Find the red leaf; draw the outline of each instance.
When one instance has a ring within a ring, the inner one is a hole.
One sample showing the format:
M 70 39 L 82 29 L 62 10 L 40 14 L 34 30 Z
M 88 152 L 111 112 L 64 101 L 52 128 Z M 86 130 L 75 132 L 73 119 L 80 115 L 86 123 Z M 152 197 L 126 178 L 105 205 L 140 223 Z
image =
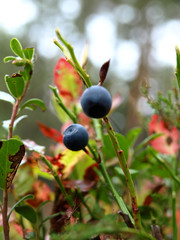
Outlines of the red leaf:
M 155 185 L 151 191 L 151 192 L 145 199 L 143 205 L 146 205 L 147 206 L 151 204 L 153 200 L 152 195 L 155 193 L 157 193 L 161 191 L 164 186 L 164 184 L 162 183 Z
M 51 128 L 45 125 L 38 121 L 38 125 L 41 131 L 45 136 L 50 138 L 57 142 L 61 142 L 62 144 L 63 140 L 63 135 L 57 130 L 53 128 Z
M 96 163 L 94 164 L 93 164 L 87 168 L 85 174 L 84 173 L 84 178 L 85 180 L 89 180 L 93 181 L 93 180 L 97 182 L 99 178 L 95 170 L 95 168 L 98 168 L 98 164 Z
M 66 104 L 68 103 L 72 105 L 72 101 L 77 100 L 75 99 L 79 98 L 82 93 L 82 90 L 83 84 L 78 74 L 68 61 L 64 58 L 60 58 L 56 64 L 55 66 L 54 73 L 54 83 L 57 87 L 61 96 L 64 97 L 65 102 L 66 100 Z
M 110 60 L 108 60 L 108 61 L 104 63 L 100 69 L 99 74 L 100 80 L 98 85 L 102 85 L 105 79 L 109 68 Z

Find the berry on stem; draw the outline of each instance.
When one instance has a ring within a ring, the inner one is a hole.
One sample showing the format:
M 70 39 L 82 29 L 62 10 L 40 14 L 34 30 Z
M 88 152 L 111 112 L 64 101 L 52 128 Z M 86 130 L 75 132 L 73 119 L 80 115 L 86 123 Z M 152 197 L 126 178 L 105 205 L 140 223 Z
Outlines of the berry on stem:
M 112 99 L 111 95 L 108 90 L 101 86 L 97 85 L 96 86 L 92 86 L 86 89 L 82 95 L 81 100 L 81 105 L 84 112 L 88 117 L 95 118 L 102 118 L 106 116 L 109 112 L 111 108 L 112 103 Z
M 81 125 L 79 124 L 72 124 L 64 131 L 63 136 L 63 142 L 65 146 L 69 149 L 73 151 L 77 151 L 82 150 L 87 146 L 89 138 L 87 130 Z

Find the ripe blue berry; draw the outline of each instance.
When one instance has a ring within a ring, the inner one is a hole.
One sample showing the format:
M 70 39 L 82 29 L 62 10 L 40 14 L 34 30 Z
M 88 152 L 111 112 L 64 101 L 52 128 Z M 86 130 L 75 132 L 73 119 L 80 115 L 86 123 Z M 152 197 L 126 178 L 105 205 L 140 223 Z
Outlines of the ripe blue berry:
M 69 149 L 73 151 L 83 150 L 88 143 L 89 138 L 87 130 L 81 125 L 79 124 L 72 124 L 64 131 L 63 136 L 63 142 L 65 146 Z
M 109 112 L 111 108 L 112 103 L 112 99 L 111 95 L 108 90 L 101 86 L 95 85 L 97 86 L 92 86 L 86 89 L 82 95 L 81 100 L 81 105 L 84 112 L 88 117 L 95 118 L 101 118 L 106 116 Z

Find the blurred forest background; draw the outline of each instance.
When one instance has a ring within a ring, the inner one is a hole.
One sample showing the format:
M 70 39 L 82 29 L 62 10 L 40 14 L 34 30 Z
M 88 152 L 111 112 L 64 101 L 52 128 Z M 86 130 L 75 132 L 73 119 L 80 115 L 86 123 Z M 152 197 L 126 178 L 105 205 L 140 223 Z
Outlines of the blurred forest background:
M 78 59 L 81 60 L 84 45 L 88 40 L 89 46 L 89 55 L 87 67 L 87 71 L 90 75 L 92 81 L 96 84 L 99 79 L 98 73 L 101 65 L 109 59 L 111 59 L 110 67 L 105 85 L 110 91 L 112 95 L 119 93 L 122 99 L 122 103 L 111 116 L 111 120 L 115 130 L 125 133 L 130 128 L 142 124 L 142 119 L 153 113 L 148 106 L 145 99 L 141 95 L 140 86 L 145 79 L 151 83 L 151 95 L 156 98 L 157 91 L 160 90 L 165 94 L 173 85 L 174 71 L 176 63 L 175 48 L 177 44 L 180 48 L 180 0 L 174 0 L 89 0 L 55 0 L 51 1 L 45 0 L 7 0 L 5 1 L 0 1 L 0 91 L 7 91 L 4 80 L 4 74 L 12 74 L 18 69 L 9 63 L 5 64 L 2 62 L 4 57 L 12 54 L 9 46 L 11 38 L 15 37 L 19 39 L 24 47 L 35 47 L 36 51 L 36 61 L 34 73 L 28 94 L 25 99 L 32 97 L 43 99 L 48 110 L 43 113 L 38 109 L 33 112 L 23 111 L 30 116 L 23 120 L 17 128 L 15 134 L 18 133 L 22 139 L 32 139 L 39 144 L 48 146 L 50 140 L 45 139 L 39 129 L 36 122 L 38 120 L 54 128 L 60 130 L 61 124 L 56 116 L 51 103 L 51 92 L 47 84 L 53 84 L 53 76 L 54 66 L 56 62 L 62 55 L 60 50 L 52 43 L 55 36 L 55 28 L 59 28 L 63 36 L 74 46 Z M 7 102 L 0 101 L 0 121 L 9 119 L 11 114 L 11 106 Z M 0 126 L 0 137 L 4 137 L 4 131 Z

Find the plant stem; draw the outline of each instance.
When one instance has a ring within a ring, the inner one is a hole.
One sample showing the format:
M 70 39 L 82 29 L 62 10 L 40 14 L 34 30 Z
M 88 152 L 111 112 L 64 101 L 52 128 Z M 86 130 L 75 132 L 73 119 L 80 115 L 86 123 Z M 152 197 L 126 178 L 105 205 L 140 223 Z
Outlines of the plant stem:
M 103 155 L 101 151 L 99 151 L 99 156 L 96 155 L 96 153 L 94 153 L 93 149 L 88 145 L 89 148 L 91 152 L 95 158 L 94 158 L 98 164 L 101 172 L 104 178 L 104 179 L 108 185 L 113 196 L 116 202 L 119 207 L 124 213 L 128 215 L 133 225 L 134 225 L 134 220 L 131 215 L 126 206 L 126 205 L 123 200 L 114 187 L 110 178 L 107 171 L 105 164 Z M 100 142 L 103 143 L 102 126 L 101 122 L 102 123 L 100 119 L 93 119 L 93 121 L 98 141 L 102 141 Z
M 167 170 L 169 174 L 176 183 L 180 184 L 180 178 L 178 178 L 174 170 L 171 169 L 165 161 L 165 160 L 160 157 L 159 155 L 155 154 L 155 152 L 149 147 L 150 150 L 154 158 Z
M 9 226 L 8 219 L 9 221 L 8 214 L 8 193 L 7 186 L 3 192 L 3 206 L 2 210 L 3 222 L 3 228 L 5 240 L 9 240 Z M 13 109 L 9 126 L 8 139 L 12 138 L 13 136 L 13 128 L 15 119 L 16 119 L 19 107 L 19 105 L 21 101 L 25 95 L 27 91 L 29 85 L 29 81 L 28 81 L 25 87 L 25 89 L 21 97 L 19 98 L 17 98 L 15 105 L 14 104 Z
M 85 83 L 86 86 L 88 87 L 92 86 L 92 84 L 90 80 L 88 73 L 87 75 L 86 73 L 80 65 L 75 55 L 73 47 L 64 39 L 60 33 L 60 32 L 57 28 L 56 31 L 57 36 L 61 42 L 65 45 L 66 48 L 65 48 L 55 40 L 54 41 L 54 42 L 61 50 L 65 55 L 67 58 L 68 56 L 67 51 L 67 49 L 69 53 L 71 58 L 70 60 L 73 62 L 73 66 L 79 74 L 83 79 Z M 70 63 L 72 64 L 71 61 Z
M 124 213 L 128 215 L 133 225 L 134 225 L 134 221 L 124 202 L 123 200 L 114 187 L 106 169 L 104 159 L 102 154 L 100 151 L 100 156 L 101 162 L 100 160 L 99 167 L 101 172 L 112 193 L 115 200 L 119 207 Z
M 74 205 L 73 202 L 72 198 L 69 196 L 68 196 L 62 183 L 60 178 L 59 177 L 56 171 L 50 162 L 47 160 L 45 156 L 41 155 L 40 156 L 41 160 L 46 164 L 52 173 L 59 187 L 65 198 L 71 207 Z
M 138 208 L 136 196 L 133 182 L 129 171 L 124 153 L 121 149 L 118 141 L 114 131 L 112 127 L 108 118 L 106 117 L 103 118 L 103 119 L 109 136 L 115 151 L 117 157 L 119 161 L 121 167 L 124 173 L 129 191 L 131 198 L 131 202 L 133 214 L 133 217 L 135 222 L 135 226 L 137 229 L 141 229 L 141 218 L 140 213 Z
M 139 229 L 141 228 L 141 221 L 140 214 L 138 209 L 134 186 L 129 170 L 126 164 L 126 160 L 123 151 L 121 150 L 115 134 L 109 121 L 105 116 L 104 120 L 109 135 L 119 161 L 122 168 L 124 172 L 129 190 L 131 197 L 133 214 L 136 228 Z M 54 43 L 58 46 L 68 59 L 71 64 L 83 79 L 84 84 L 88 87 L 92 86 L 92 84 L 89 77 L 80 65 L 75 56 L 73 47 L 61 36 L 60 31 L 56 28 L 56 33 L 59 39 L 64 45 L 63 47 L 57 40 L 54 40 Z M 125 205 L 123 201 L 119 201 L 120 197 L 117 193 L 111 181 L 107 172 L 103 161 L 101 159 L 100 167 L 103 175 L 105 179 L 108 183 L 110 187 L 110 188 L 113 192 L 113 194 L 118 203 L 119 204 L 123 202 L 123 205 Z M 99 140 L 102 140 L 102 137 L 100 136 Z M 96 120 L 95 124 L 99 123 Z M 95 126 L 98 129 L 100 129 L 99 127 Z M 128 211 L 128 213 L 127 214 L 131 216 Z M 98 131 L 98 136 L 99 134 L 99 130 Z
M 176 211 L 176 183 L 173 178 L 172 183 L 172 220 L 173 236 L 173 240 L 177 240 L 177 226 Z M 172 166 L 175 176 L 176 174 L 176 158 L 174 157 L 172 157 Z
M 3 192 L 3 206 L 2 210 L 3 222 L 3 228 L 4 236 L 5 240 L 9 240 L 9 226 L 7 217 L 8 203 L 8 192 L 6 187 L 5 190 Z
M 13 134 L 13 128 L 14 122 L 16 118 L 17 113 L 19 106 L 20 102 L 20 98 L 19 100 L 18 98 L 13 108 L 13 110 L 10 123 L 9 126 L 9 128 L 8 139 L 12 138 Z
M 92 219 L 100 219 L 95 215 L 93 214 L 95 213 L 93 213 L 84 199 L 84 197 L 81 192 L 79 188 L 78 191 L 78 195 L 81 201 L 86 208 L 90 215 Z
M 56 100 L 58 104 L 70 118 L 74 123 L 77 123 L 76 117 L 73 113 L 69 111 L 63 103 L 57 91 L 57 88 L 50 85 L 49 86 L 52 90 L 54 94 L 54 95 L 56 98 Z

